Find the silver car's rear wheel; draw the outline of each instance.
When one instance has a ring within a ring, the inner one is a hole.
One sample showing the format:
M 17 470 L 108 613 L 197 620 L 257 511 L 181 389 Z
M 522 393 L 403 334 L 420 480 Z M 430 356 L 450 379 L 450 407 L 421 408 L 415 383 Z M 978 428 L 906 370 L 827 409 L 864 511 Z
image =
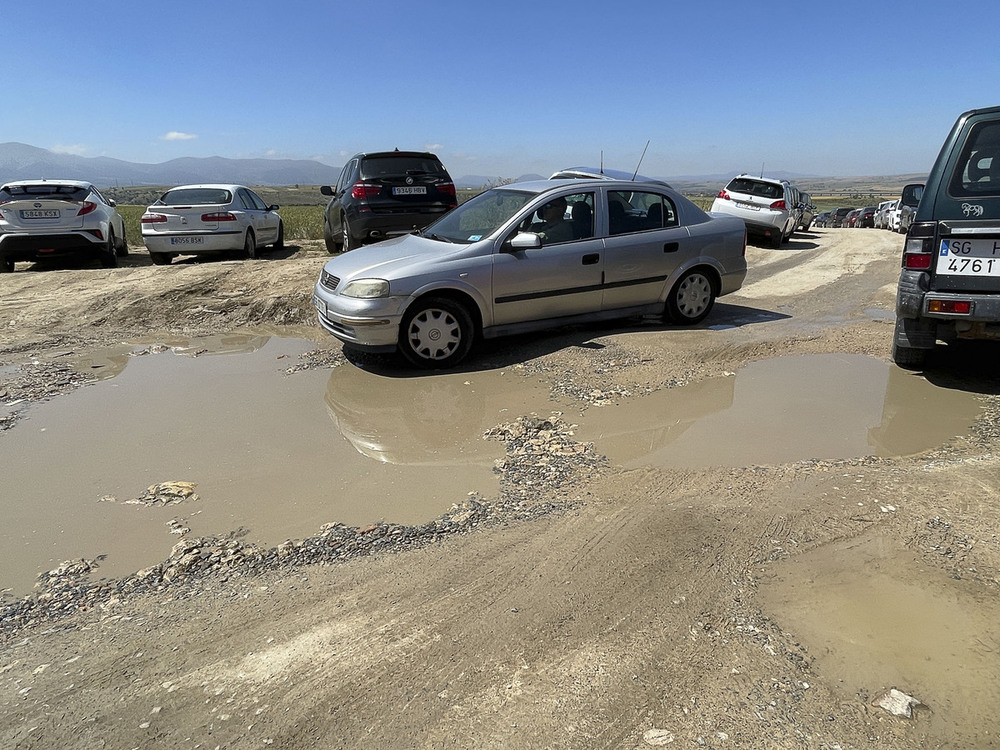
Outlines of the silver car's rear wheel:
M 399 336 L 399 347 L 404 356 L 412 363 L 420 367 L 431 368 L 441 368 L 453 366 L 465 358 L 472 346 L 474 334 L 474 326 L 470 315 L 460 303 L 446 298 L 429 298 L 415 303 L 404 317 Z
M 252 230 L 248 230 L 246 234 L 244 246 L 244 255 L 250 259 L 256 259 L 258 256 L 256 242 L 254 234 Z
M 680 325 L 693 325 L 704 319 L 709 313 L 713 307 L 716 294 L 712 280 L 703 272 L 698 270 L 692 270 L 683 276 L 672 289 L 667 299 L 666 308 L 667 317 L 674 323 Z

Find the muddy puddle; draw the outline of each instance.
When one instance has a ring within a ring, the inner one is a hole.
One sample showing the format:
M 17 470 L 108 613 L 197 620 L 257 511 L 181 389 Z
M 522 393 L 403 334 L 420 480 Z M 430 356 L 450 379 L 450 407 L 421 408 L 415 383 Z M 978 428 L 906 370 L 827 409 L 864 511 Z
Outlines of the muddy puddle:
M 98 574 L 117 578 L 164 559 L 179 538 L 171 528 L 188 528 L 194 537 L 246 529 L 246 540 L 267 546 L 317 533 L 322 524 L 337 521 L 357 526 L 382 520 L 424 524 L 473 492 L 494 495 L 499 484 L 492 465 L 503 455 L 503 445 L 481 438 L 485 429 L 525 413 L 550 410 L 547 389 L 526 378 L 500 372 L 401 378 L 379 376 L 350 365 L 285 374 L 312 345 L 309 341 L 255 336 L 233 336 L 172 343 L 173 349 L 134 357 L 149 347 L 95 354 L 73 365 L 97 374 L 101 382 L 31 407 L 15 427 L 0 434 L 0 462 L 4 467 L 4 487 L 0 503 L 0 589 L 16 594 L 29 592 L 36 576 L 66 560 L 106 555 Z M 198 500 L 153 507 L 128 503 L 156 483 L 195 482 Z
M 871 455 L 888 457 L 913 454 L 937 446 L 966 431 L 982 408 L 974 395 L 935 386 L 924 378 L 863 355 L 825 354 L 781 357 L 753 363 L 732 375 L 653 393 L 619 405 L 589 410 L 580 421 L 577 438 L 591 442 L 614 462 L 629 467 L 650 465 L 669 468 L 748 465 L 791 462 L 812 459 L 840 459 Z
M 1000 674 L 1000 600 L 976 582 L 952 579 L 946 573 L 923 565 L 920 558 L 873 535 L 829 545 L 773 565 L 774 578 L 757 589 L 760 603 L 766 614 L 809 649 L 815 672 L 849 704 L 861 699 L 871 702 L 893 686 L 926 705 L 916 710 L 916 729 L 932 740 L 967 738 L 967 747 L 982 746 L 973 740 L 984 731 L 997 728 L 1000 691 L 995 675 Z

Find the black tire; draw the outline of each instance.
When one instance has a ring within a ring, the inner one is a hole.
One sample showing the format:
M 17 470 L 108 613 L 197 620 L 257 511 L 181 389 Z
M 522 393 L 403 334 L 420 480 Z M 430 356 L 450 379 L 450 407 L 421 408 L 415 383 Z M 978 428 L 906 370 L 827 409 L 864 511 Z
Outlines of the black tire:
M 398 340 L 399 349 L 409 362 L 421 368 L 445 368 L 454 366 L 464 359 L 471 349 L 475 333 L 472 317 L 462 304 L 444 297 L 430 297 L 416 301 L 403 317 Z
M 284 235 L 283 222 L 279 222 L 278 232 L 276 241 L 273 243 L 272 247 L 279 250 L 284 248 Z
M 678 325 L 694 325 L 703 320 L 710 312 L 713 306 L 717 292 L 711 278 L 704 271 L 693 269 L 685 274 L 675 285 L 668 295 L 665 312 L 668 320 Z
M 109 229 L 109 234 L 106 246 L 99 255 L 99 263 L 104 268 L 114 268 L 118 266 L 117 245 L 113 229 Z
M 127 236 L 122 236 L 119 243 L 118 247 L 116 251 L 119 257 L 125 257 L 129 255 L 129 244 L 128 246 Z
M 929 350 L 925 349 L 908 347 L 900 345 L 894 340 L 891 347 L 891 357 L 894 363 L 901 368 L 915 370 L 922 369 L 925 364 Z
M 770 244 L 773 249 L 779 249 L 783 241 L 783 229 L 776 234 L 772 234 L 770 238 Z
M 15 262 L 7 258 L 2 258 L 0 261 L 0 273 L 10 273 L 14 271 Z
M 340 252 L 340 246 L 332 233 L 328 222 L 324 216 L 324 224 L 323 228 L 324 240 L 327 251 L 331 255 Z
M 149 254 L 153 264 L 158 265 L 169 265 L 171 262 L 171 255 L 166 253 L 150 252 Z
M 349 223 L 346 217 L 342 217 L 341 250 L 344 252 L 355 249 L 360 246 L 360 243 L 352 236 Z
M 244 256 L 249 259 L 258 259 L 258 254 L 256 240 L 255 236 L 252 230 L 248 228 L 245 238 L 243 253 Z

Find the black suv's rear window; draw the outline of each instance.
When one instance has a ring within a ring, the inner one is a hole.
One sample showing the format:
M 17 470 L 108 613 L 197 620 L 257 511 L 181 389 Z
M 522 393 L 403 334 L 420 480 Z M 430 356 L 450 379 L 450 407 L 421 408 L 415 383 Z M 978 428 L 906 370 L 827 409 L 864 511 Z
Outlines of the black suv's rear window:
M 372 157 L 364 159 L 361 165 L 361 179 L 374 179 L 398 176 L 416 176 L 425 175 L 442 176 L 448 174 L 440 161 L 421 157 L 398 156 L 400 157 Z
M 780 185 L 763 181 L 745 178 L 736 178 L 731 181 L 727 187 L 728 191 L 745 193 L 758 197 L 774 199 L 779 199 L 784 197 L 783 187 Z
M 1000 195 L 1000 121 L 978 123 L 973 126 L 960 155 L 950 182 L 949 193 L 956 197 L 974 197 L 986 195 Z

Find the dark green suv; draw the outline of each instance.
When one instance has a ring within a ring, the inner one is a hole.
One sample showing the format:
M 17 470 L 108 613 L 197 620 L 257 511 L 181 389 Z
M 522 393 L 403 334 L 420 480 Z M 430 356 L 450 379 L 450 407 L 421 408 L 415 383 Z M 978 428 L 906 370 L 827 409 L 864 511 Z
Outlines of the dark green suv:
M 968 111 L 960 116 L 948 136 L 932 168 L 905 241 L 897 294 L 895 331 L 892 346 L 892 358 L 901 367 L 920 368 L 937 342 L 959 339 L 1000 339 L 1000 107 Z

